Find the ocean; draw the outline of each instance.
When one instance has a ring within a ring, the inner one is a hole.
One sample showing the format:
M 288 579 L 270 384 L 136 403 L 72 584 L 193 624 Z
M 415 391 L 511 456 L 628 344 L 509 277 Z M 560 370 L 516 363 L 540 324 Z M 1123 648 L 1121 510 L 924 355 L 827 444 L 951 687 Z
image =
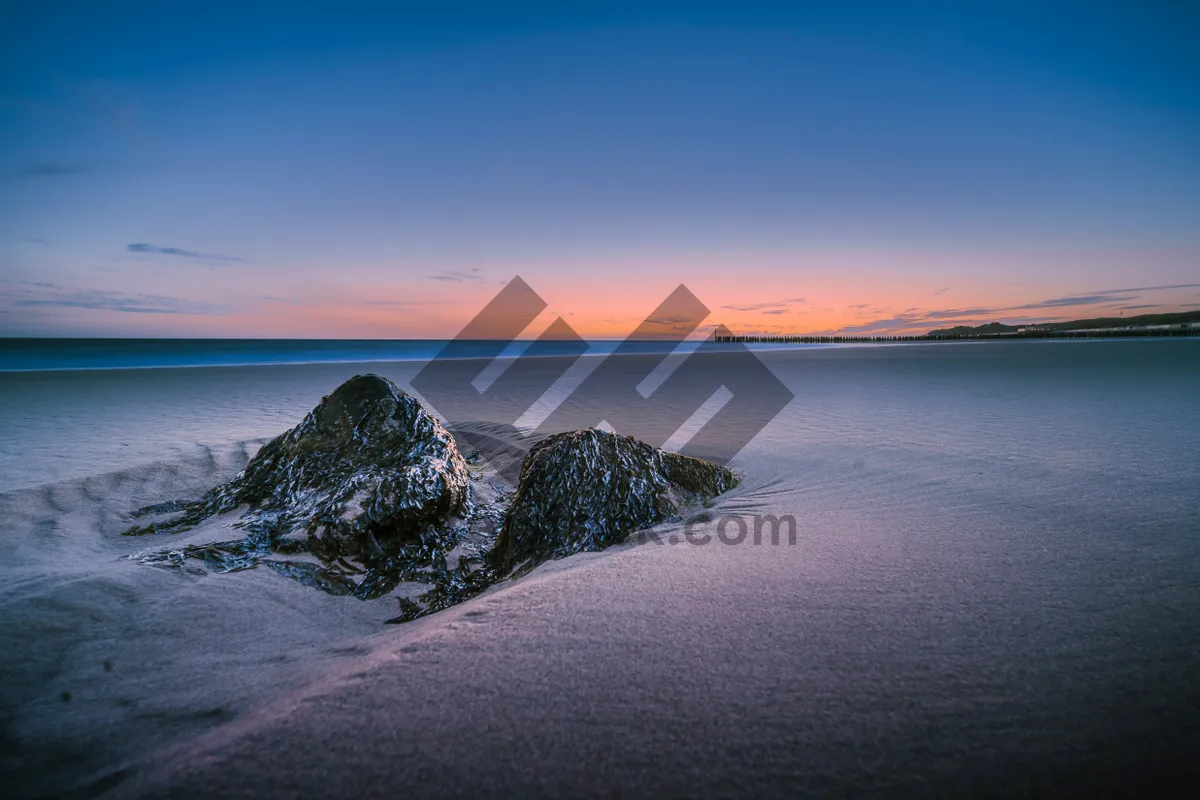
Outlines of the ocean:
M 150 339 L 0 338 L 0 372 L 224 366 L 258 366 L 329 363 L 424 362 L 440 354 L 449 340 L 431 339 L 407 340 L 296 340 L 274 339 Z M 473 358 L 491 354 L 498 345 L 490 340 L 460 343 L 455 351 L 454 358 Z M 625 344 L 625 350 L 646 353 L 671 352 L 677 345 L 651 341 L 633 341 Z M 622 344 L 622 340 L 593 340 L 586 343 L 589 355 L 608 355 Z M 512 358 L 524 352 L 533 340 L 519 340 L 503 345 L 500 358 Z M 572 343 L 543 343 L 544 356 L 574 352 Z M 779 349 L 793 349 L 807 345 L 753 344 L 750 348 L 761 352 Z M 680 352 L 694 349 L 698 342 L 690 341 L 679 346 Z

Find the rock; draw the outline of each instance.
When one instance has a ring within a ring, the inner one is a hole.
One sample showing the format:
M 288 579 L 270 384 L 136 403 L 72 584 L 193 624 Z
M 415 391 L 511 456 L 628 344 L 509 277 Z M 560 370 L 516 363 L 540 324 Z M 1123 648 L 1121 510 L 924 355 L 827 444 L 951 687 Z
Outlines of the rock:
M 528 562 L 535 563 L 588 550 L 598 550 L 621 541 L 630 533 L 675 516 L 682 506 L 705 501 L 737 485 L 737 477 L 730 469 L 695 458 L 660 450 L 635 439 L 595 429 L 555 434 L 534 445 L 522 465 L 518 488 L 489 559 L 503 573 Z
M 211 515 L 228 512 L 244 504 L 251 508 L 239 524 L 280 544 L 301 530 L 307 531 L 310 550 L 324 558 L 363 553 L 373 556 L 390 554 L 400 546 L 438 533 L 434 525 L 462 509 L 467 497 L 468 472 L 451 434 L 415 400 L 384 377 L 360 374 L 342 384 L 292 429 L 267 443 L 230 483 L 214 488 L 197 502 L 183 505 L 183 517 L 128 531 L 132 534 L 184 529 Z

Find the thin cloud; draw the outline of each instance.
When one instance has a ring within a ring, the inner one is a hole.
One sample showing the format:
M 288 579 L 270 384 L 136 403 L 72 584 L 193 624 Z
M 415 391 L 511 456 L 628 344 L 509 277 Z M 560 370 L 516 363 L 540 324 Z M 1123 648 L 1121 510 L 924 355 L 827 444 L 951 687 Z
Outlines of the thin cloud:
M 1109 292 L 1098 292 L 1090 295 L 1072 296 L 1050 299 L 1034 303 L 1026 304 L 1012 307 L 1012 309 L 1021 310 L 1089 305 L 1115 301 L 1120 302 L 1138 300 L 1138 295 L 1133 294 L 1127 295 L 1120 292 L 1113 291 Z M 1137 291 L 1139 290 L 1125 290 L 1125 292 Z
M 133 243 L 126 246 L 126 250 L 132 253 L 162 255 L 207 262 L 232 264 L 237 263 L 245 263 L 244 259 L 232 256 L 217 254 L 207 254 L 175 247 L 163 247 L 145 243 Z
M 78 291 L 60 291 L 39 296 L 21 296 L 11 303 L 12 307 L 33 308 L 72 308 L 130 313 L 204 315 L 220 315 L 224 310 L 213 305 L 170 296 L 143 294 L 128 294 L 119 292 L 95 290 Z
M 474 268 L 470 271 L 452 270 L 446 271 L 440 274 L 427 276 L 430 279 L 445 282 L 455 282 L 478 281 L 483 280 L 480 268 Z
M 720 308 L 744 312 L 756 312 L 777 314 L 785 312 L 792 305 L 806 303 L 806 298 L 799 297 L 783 300 L 758 303 L 737 305 L 737 304 L 720 306 Z
M 89 171 L 86 167 L 79 164 L 60 162 L 41 162 L 19 169 L 16 173 L 18 177 L 29 178 L 54 177 L 80 174 Z
M 921 312 L 920 319 L 940 320 L 964 317 L 975 317 L 1002 314 L 1006 312 L 1043 309 L 1053 309 L 1077 306 L 1097 305 L 1102 303 L 1129 302 L 1139 299 L 1138 295 L 1128 295 L 1111 292 L 1101 291 L 1086 295 L 1052 298 L 1036 302 L 1006 307 L 983 307 L 933 310 Z M 905 312 L 915 312 L 919 309 L 911 308 Z
M 395 308 L 443 305 L 451 305 L 451 301 L 437 300 L 417 300 L 367 299 L 356 299 L 352 303 L 359 305 Z
M 368 298 L 353 294 L 333 297 L 326 293 L 318 297 L 287 297 L 276 295 L 257 295 L 247 299 L 265 303 L 286 305 L 292 307 L 325 307 L 331 302 L 349 304 L 357 307 L 402 308 L 451 305 L 451 301 L 443 300 Z
M 938 310 L 927 312 L 923 316 L 928 319 L 941 319 L 984 315 L 1001 312 L 1005 309 L 975 308 L 969 309 L 960 309 Z
M 837 333 L 858 334 L 865 334 L 885 331 L 900 328 L 911 327 L 923 321 L 916 314 L 898 314 L 890 318 L 876 320 L 859 325 L 848 326 L 838 329 Z
M 663 316 L 665 317 L 649 318 L 644 320 L 644 324 L 661 325 L 677 326 L 684 325 L 694 322 L 691 317 L 683 316 Z
M 1179 289 L 1200 287 L 1200 283 L 1193 283 L 1191 284 L 1186 284 L 1159 286 L 1127 288 L 1123 289 L 1101 290 L 1094 294 L 1122 294 L 1136 292 Z

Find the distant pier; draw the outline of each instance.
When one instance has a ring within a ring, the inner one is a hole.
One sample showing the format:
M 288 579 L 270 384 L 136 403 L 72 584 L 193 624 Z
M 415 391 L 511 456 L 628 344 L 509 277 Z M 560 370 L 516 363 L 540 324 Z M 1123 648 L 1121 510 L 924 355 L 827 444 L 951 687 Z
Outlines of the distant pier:
M 1200 327 L 1172 327 L 1171 328 L 1109 329 L 1069 331 L 1035 330 L 998 333 L 891 336 L 823 335 L 787 335 L 771 336 L 737 335 L 715 337 L 717 342 L 805 344 L 876 343 L 970 341 L 1002 341 L 1036 339 L 1072 339 L 1194 337 L 1200 336 Z

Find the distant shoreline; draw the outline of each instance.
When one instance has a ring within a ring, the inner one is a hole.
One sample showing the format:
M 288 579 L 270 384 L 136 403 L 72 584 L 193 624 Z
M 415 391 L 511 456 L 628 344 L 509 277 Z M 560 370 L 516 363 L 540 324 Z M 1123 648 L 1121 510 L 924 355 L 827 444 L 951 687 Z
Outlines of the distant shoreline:
M 1008 341 L 1062 339 L 1072 340 L 1089 339 L 1113 339 L 1136 338 L 1140 340 L 1186 338 L 1200 337 L 1200 327 L 1178 329 L 1145 329 L 1125 330 L 1117 329 L 1069 331 L 1051 331 L 1045 330 L 987 333 L 930 334 L 903 336 L 812 336 L 807 335 L 762 337 L 752 336 L 734 336 L 718 337 L 717 341 L 722 342 L 753 344 L 757 343 L 774 344 L 860 344 L 883 343 L 931 343 L 965 341 Z

